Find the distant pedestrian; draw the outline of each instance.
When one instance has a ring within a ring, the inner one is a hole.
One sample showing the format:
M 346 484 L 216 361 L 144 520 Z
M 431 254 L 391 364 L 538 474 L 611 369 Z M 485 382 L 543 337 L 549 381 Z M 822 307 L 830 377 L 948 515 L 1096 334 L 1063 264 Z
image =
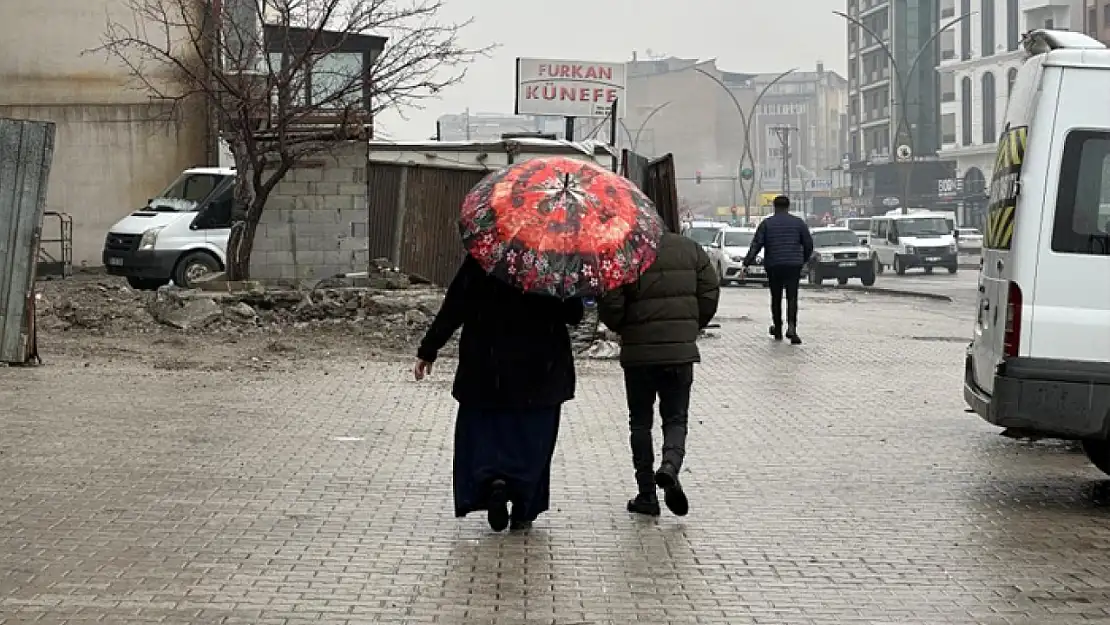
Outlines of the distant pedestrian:
M 705 251 L 692 239 L 667 232 L 661 239 L 656 260 L 637 281 L 606 295 L 599 303 L 599 315 L 602 322 L 621 337 L 620 361 L 624 370 L 630 429 L 630 443 L 638 495 L 626 504 L 629 512 L 653 516 L 661 514 L 655 487 L 663 488 L 667 508 L 680 517 L 688 513 L 689 503 L 678 477 L 685 457 L 689 407 L 695 364 L 701 360 L 696 342 L 701 330 L 709 324 L 718 309 L 719 280 Z M 659 402 L 663 436 L 662 460 L 657 472 L 654 467 L 653 420 L 657 397 Z
M 568 325 L 578 325 L 584 314 L 582 299 L 561 300 L 538 294 L 527 294 L 486 273 L 477 260 L 468 255 L 449 287 L 443 303 L 420 345 L 414 375 L 419 382 L 430 372 L 438 354 L 457 329 L 462 328 L 453 394 L 459 404 L 455 426 L 453 473 L 455 515 L 459 517 L 485 509 L 490 527 L 495 531 L 528 529 L 539 514 L 549 509 L 550 469 L 560 424 L 561 406 L 574 397 L 576 380 Z
M 763 264 L 766 271 L 771 298 L 772 323 L 769 332 L 775 340 L 783 340 L 782 301 L 784 291 L 787 299 L 787 327 L 785 335 L 793 345 L 802 344 L 797 331 L 798 315 L 798 294 L 802 268 L 813 254 L 814 248 L 810 230 L 804 220 L 790 213 L 790 199 L 784 195 L 773 199 L 774 214 L 761 221 L 743 264 L 745 270 L 754 263 L 760 251 L 764 251 Z

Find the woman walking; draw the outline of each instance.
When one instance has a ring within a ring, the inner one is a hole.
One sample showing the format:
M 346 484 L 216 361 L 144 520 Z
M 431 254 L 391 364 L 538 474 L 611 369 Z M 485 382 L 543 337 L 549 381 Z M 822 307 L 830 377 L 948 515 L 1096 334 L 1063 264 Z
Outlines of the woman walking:
M 455 512 L 457 517 L 485 509 L 493 531 L 528 529 L 537 516 L 549 508 L 551 459 L 556 445 L 562 405 L 574 397 L 576 380 L 568 325 L 577 325 L 583 318 L 582 299 L 562 301 L 548 296 L 525 293 L 487 274 L 473 257 L 467 256 L 452 282 L 440 310 L 419 347 L 415 373 L 417 381 L 429 373 L 439 351 L 461 325 L 459 361 L 452 392 L 459 404 L 455 430 L 455 451 L 453 467 Z
M 464 199 L 459 226 L 468 255 L 448 288 L 443 304 L 420 346 L 414 373 L 418 381 L 429 373 L 439 352 L 457 329 L 462 328 L 458 367 L 452 392 L 459 404 L 456 422 L 453 475 L 456 517 L 485 509 L 492 530 L 527 529 L 549 507 L 551 461 L 557 440 L 562 405 L 575 396 L 575 372 L 568 326 L 578 325 L 584 314 L 582 299 L 634 282 L 654 260 L 663 225 L 651 202 L 627 180 L 589 161 L 555 157 L 530 159 L 486 176 Z

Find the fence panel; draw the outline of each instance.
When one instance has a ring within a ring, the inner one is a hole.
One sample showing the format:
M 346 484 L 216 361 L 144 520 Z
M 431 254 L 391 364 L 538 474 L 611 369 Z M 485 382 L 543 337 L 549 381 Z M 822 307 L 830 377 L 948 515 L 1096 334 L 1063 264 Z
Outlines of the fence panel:
M 436 284 L 447 285 L 455 274 L 464 254 L 458 227 L 458 223 L 462 201 L 473 186 L 482 180 L 487 172 L 420 166 L 409 166 L 405 175 L 405 201 L 399 212 L 401 221 L 400 266 L 404 271 L 424 277 Z
M 50 168 L 54 149 L 55 127 L 54 123 L 0 119 L 0 363 L 27 363 L 37 356 L 35 335 L 33 290 L 37 258 Z

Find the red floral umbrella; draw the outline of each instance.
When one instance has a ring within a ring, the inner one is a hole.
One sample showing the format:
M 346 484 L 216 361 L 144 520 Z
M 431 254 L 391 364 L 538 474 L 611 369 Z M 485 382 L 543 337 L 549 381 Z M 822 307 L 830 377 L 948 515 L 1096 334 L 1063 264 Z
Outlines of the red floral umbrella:
M 531 159 L 492 173 L 470 191 L 463 203 L 460 230 L 466 250 L 491 274 L 525 290 L 564 298 L 599 295 L 634 281 L 654 262 L 664 226 L 652 202 L 630 181 L 591 162 L 561 157 Z

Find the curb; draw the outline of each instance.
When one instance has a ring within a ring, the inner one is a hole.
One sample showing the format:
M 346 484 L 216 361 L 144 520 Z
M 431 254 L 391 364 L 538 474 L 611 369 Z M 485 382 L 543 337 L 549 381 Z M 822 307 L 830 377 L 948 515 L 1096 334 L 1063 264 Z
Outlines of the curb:
M 934 293 L 901 289 L 894 289 L 882 287 L 870 287 L 855 285 L 818 286 L 801 283 L 801 288 L 805 290 L 826 291 L 850 291 L 875 295 L 884 295 L 894 297 L 916 298 L 947 302 L 953 302 L 952 296 Z

